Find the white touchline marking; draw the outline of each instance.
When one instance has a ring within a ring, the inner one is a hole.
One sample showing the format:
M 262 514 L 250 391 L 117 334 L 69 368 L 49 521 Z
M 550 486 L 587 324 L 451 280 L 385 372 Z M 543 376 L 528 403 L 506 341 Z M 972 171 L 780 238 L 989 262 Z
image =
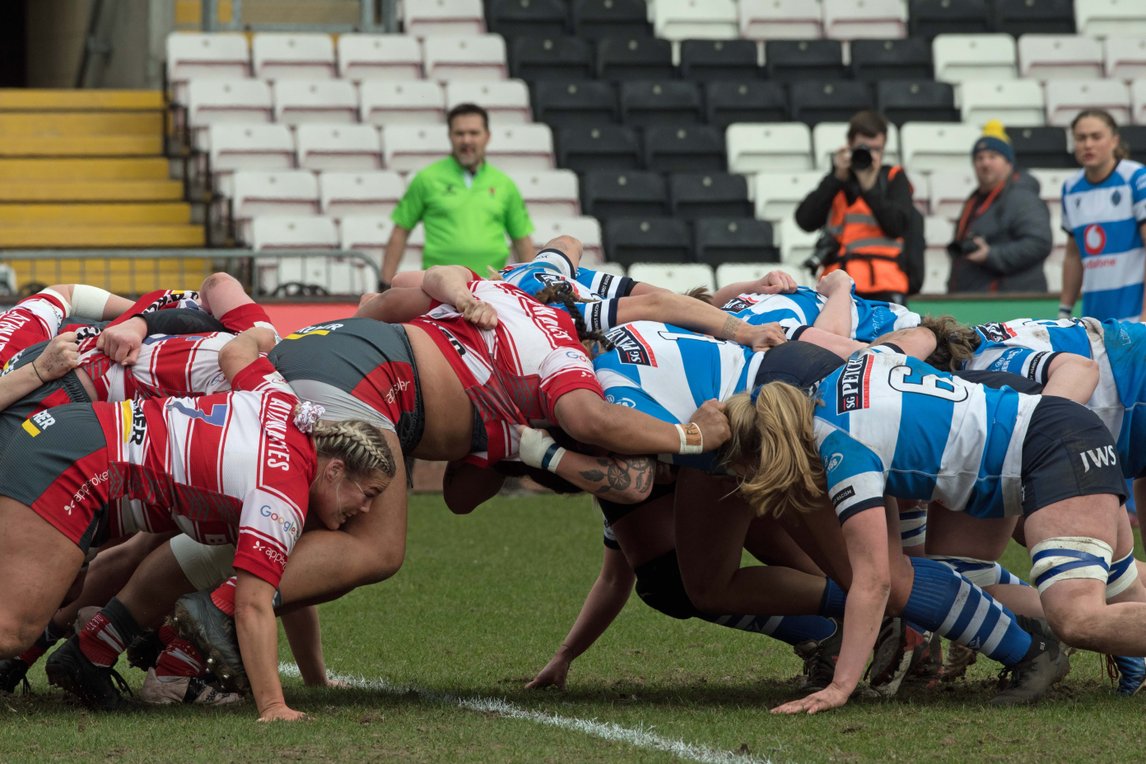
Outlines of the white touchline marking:
M 614 723 L 606 723 L 525 709 L 503 699 L 476 697 L 462 697 L 424 690 L 418 687 L 395 685 L 383 679 L 330 673 L 330 678 L 357 688 L 398 696 L 413 695 L 421 700 L 437 704 L 455 705 L 465 710 L 492 713 L 507 718 L 523 720 L 578 732 L 613 742 L 621 742 L 637 747 L 665 752 L 685 760 L 711 764 L 771 764 L 770 759 L 729 751 L 723 751 L 660 736 L 648 729 L 624 727 Z M 292 663 L 282 663 L 279 667 L 281 674 L 292 677 L 299 677 L 297 666 Z

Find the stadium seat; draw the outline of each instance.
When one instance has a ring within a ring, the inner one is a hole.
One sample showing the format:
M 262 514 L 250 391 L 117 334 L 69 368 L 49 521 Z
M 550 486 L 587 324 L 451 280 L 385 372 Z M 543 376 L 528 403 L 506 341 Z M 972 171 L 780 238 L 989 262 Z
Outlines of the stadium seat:
M 241 125 L 237 124 L 215 124 L 208 127 L 205 134 L 211 174 L 216 175 L 229 173 L 238 170 L 279 170 L 295 168 L 295 140 L 290 130 L 286 125 L 264 124 Z
M 867 83 L 843 80 L 820 82 L 802 82 L 791 87 L 791 107 L 793 120 L 812 125 L 822 122 L 847 120 L 858 111 L 872 109 L 874 104 L 870 87 Z
M 964 202 L 971 192 L 977 188 L 977 181 L 969 161 L 965 170 L 952 169 L 932 172 L 929 177 L 930 191 L 930 209 L 932 215 L 953 221 L 958 219 Z
M 1014 38 L 1000 34 L 951 34 L 943 33 L 934 38 L 932 45 L 936 80 L 955 83 L 967 80 L 992 80 L 1015 79 L 1018 74 L 1016 59 L 1016 44 Z
M 556 140 L 559 165 L 579 173 L 591 170 L 634 170 L 643 168 L 643 163 L 640 143 L 636 129 L 617 125 L 595 125 L 589 126 L 562 127 L 557 130 Z
M 1130 85 L 1132 120 L 1140 126 L 1146 125 L 1146 79 L 1136 79 Z
M 340 248 L 344 250 L 357 250 L 374 258 L 381 264 L 394 225 L 389 216 L 371 215 L 352 215 L 344 217 L 339 221 L 340 237 Z M 421 254 L 424 241 L 423 227 L 419 226 L 412 231 L 407 240 L 407 246 L 399 263 L 399 271 L 422 270 Z M 368 285 L 367 289 L 373 289 L 372 285 Z
M 191 127 L 204 127 L 211 124 L 226 123 L 264 123 L 272 121 L 273 103 L 270 86 L 261 80 L 247 79 L 235 80 L 189 80 L 187 87 L 187 120 Z
M 491 81 L 454 81 L 446 84 L 445 97 L 447 110 L 466 102 L 476 103 L 487 109 L 492 124 L 524 124 L 533 122 L 528 87 L 520 80 L 495 80 Z
M 1146 164 L 1146 124 L 1140 124 L 1136 125 L 1122 125 L 1119 130 L 1120 136 L 1123 142 L 1129 145 L 1131 158 L 1139 162 Z M 1146 119 L 1140 119 L 1139 123 L 1146 123 Z M 1138 113 L 1141 114 L 1140 108 Z M 1141 100 L 1137 103 L 1141 104 Z
M 642 37 L 651 36 L 644 0 L 574 0 L 571 4 L 571 21 L 574 34 L 580 38 L 595 39 L 606 37 Z
M 338 37 L 337 48 L 339 77 L 355 81 L 378 79 L 392 81 L 421 79 L 423 75 L 423 58 L 421 46 L 418 40 L 411 36 L 395 34 L 378 35 L 366 34 L 343 34 Z
M 730 170 L 734 172 L 747 173 L 784 170 L 801 171 L 812 169 L 811 146 L 811 136 L 809 128 L 801 123 L 775 123 L 771 124 L 733 124 L 728 127 L 726 134 Z
M 425 73 L 427 78 L 443 82 L 453 80 L 493 80 L 506 78 L 508 71 L 505 39 L 497 34 L 480 34 L 478 35 L 425 37 L 423 44 Z
M 711 82 L 716 81 L 735 82 L 753 79 L 763 75 L 763 71 L 758 62 L 759 53 L 756 43 L 748 40 L 710 40 L 686 39 L 680 43 L 680 71 L 682 78 L 696 82 Z
M 612 80 L 669 80 L 675 77 L 671 43 L 664 39 L 633 37 L 608 37 L 598 40 L 596 54 L 596 73 L 598 78 Z
M 753 213 L 752 206 L 749 201 L 747 181 L 742 175 L 719 172 L 703 173 L 686 172 L 670 174 L 668 182 L 671 212 L 674 217 L 690 220 L 705 217 L 727 217 L 732 218 L 751 217 Z
M 946 252 L 937 252 L 925 248 L 924 257 L 924 278 L 921 290 L 921 294 L 945 294 L 947 290 L 947 282 L 950 270 L 950 259 Z
M 657 0 L 654 9 L 654 29 L 658 37 L 675 41 L 690 39 L 730 40 L 739 36 L 740 27 L 737 3 L 733 0 Z
M 846 78 L 847 70 L 843 62 L 843 49 L 840 40 L 769 40 L 764 43 L 765 70 L 769 79 L 778 82 L 795 82 L 836 80 Z
M 578 81 L 592 79 L 595 75 L 595 48 L 591 42 L 570 36 L 537 37 L 524 36 L 512 38 L 510 62 L 512 76 L 531 82 L 548 80 L 563 81 Z
M 382 168 L 382 157 L 379 134 L 373 125 L 342 125 L 304 124 L 297 127 L 296 134 L 299 167 L 313 171 L 332 170 L 369 170 Z
M 573 127 L 615 124 L 619 120 L 617 89 L 613 83 L 595 80 L 585 80 L 576 82 L 552 81 L 541 81 L 534 84 L 532 102 L 535 120 L 561 127 Z
M 826 37 L 840 40 L 902 38 L 906 36 L 907 28 L 907 8 L 901 0 L 823 0 L 824 24 L 824 33 Z
M 1054 226 L 1052 230 L 1052 247 L 1050 255 L 1044 262 L 1044 272 L 1047 282 L 1048 292 L 1055 294 L 1061 293 L 1062 287 L 1062 272 L 1067 236 L 1060 227 Z
M 877 109 L 893 124 L 901 126 L 906 122 L 917 121 L 927 121 L 940 122 L 959 121 L 961 116 L 955 105 L 954 87 L 950 83 L 923 80 L 919 81 L 889 81 L 876 83 L 876 99 Z
M 385 166 L 389 169 L 401 172 L 415 172 L 427 165 L 448 155 L 451 149 L 447 131 L 442 125 L 391 125 L 380 128 Z
M 1075 5 L 1076 21 L 1079 33 L 1092 37 L 1127 36 L 1146 37 L 1146 6 L 1134 0 L 1076 0 Z
M 703 109 L 699 86 L 693 82 L 665 80 L 661 81 L 628 81 L 620 83 L 619 94 L 620 115 L 622 123 L 634 127 L 646 127 L 652 125 L 695 125 L 703 122 Z
M 335 221 L 327 217 L 313 216 L 292 218 L 256 218 L 252 223 L 252 246 L 256 251 L 277 253 L 275 257 L 255 257 L 257 290 L 261 293 L 274 294 L 279 287 L 289 284 L 316 286 L 330 294 L 360 294 L 374 287 L 373 272 L 358 259 L 334 254 L 327 256 L 290 257 L 286 254 L 293 250 L 339 249 L 339 235 Z
M 1030 175 L 1039 181 L 1039 196 L 1046 204 L 1052 216 L 1052 223 L 1061 218 L 1061 197 L 1063 184 L 1077 174 L 1077 169 L 1063 170 L 1055 170 L 1037 168 L 1029 170 Z M 1059 227 L 1052 224 L 1052 228 Z
M 319 208 L 319 198 L 317 178 L 314 173 L 302 170 L 292 170 L 275 172 L 243 170 L 234 172 L 231 182 L 232 193 L 230 203 L 231 219 L 241 226 L 253 218 L 261 216 L 305 216 L 317 214 Z
M 351 172 L 331 171 L 318 175 L 321 213 L 337 219 L 362 215 L 387 216 L 392 212 L 405 192 L 406 184 L 398 173 L 393 171 Z
M 724 141 L 724 135 L 721 129 L 705 125 L 683 126 L 673 126 L 665 120 L 666 124 L 649 126 L 644 129 L 644 164 L 647 169 L 659 172 L 723 172 L 726 168 L 727 154 Z
M 629 268 L 630 279 L 650 283 L 675 292 L 683 293 L 695 288 L 701 287 L 711 291 L 716 287 L 713 272 L 708 264 L 685 263 L 674 265 L 662 265 L 651 262 L 634 262 Z
M 284 79 L 298 79 L 317 80 L 337 77 L 336 59 L 333 40 L 330 35 L 321 33 L 281 33 L 261 32 L 253 35 L 251 48 L 254 77 L 269 81 Z
M 633 278 L 641 278 L 632 275 L 632 266 L 636 263 L 672 263 L 681 264 L 693 262 L 691 226 L 686 222 L 666 217 L 644 217 L 620 217 L 608 220 L 604 226 L 605 249 L 608 260 L 625 265 Z M 643 280 L 650 280 L 650 275 L 645 275 Z
M 815 39 L 823 36 L 823 13 L 821 0 L 739 0 L 740 36 L 751 40 L 804 39 Z
M 725 128 L 734 123 L 786 122 L 791 118 L 787 97 L 783 86 L 778 83 L 761 81 L 713 81 L 704 84 L 707 123 L 716 127 Z
M 1024 79 L 1005 81 L 965 81 L 960 86 L 962 121 L 979 126 L 992 119 L 999 119 L 1006 125 L 1041 125 L 1045 118 L 1045 103 L 1042 89 L 1037 81 Z
M 489 0 L 486 16 L 487 22 L 491 31 L 512 39 L 517 39 L 529 37 L 538 39 L 547 38 L 569 34 L 572 30 L 568 4 L 562 0 L 530 0 L 526 2 L 519 0 Z
M 659 217 L 669 213 L 666 184 L 663 176 L 658 173 L 643 171 L 590 170 L 583 175 L 581 184 L 582 208 L 585 213 L 601 219 L 620 217 L 648 216 Z
M 930 80 L 933 76 L 933 62 L 931 45 L 920 38 L 865 40 L 853 40 L 850 45 L 850 65 L 853 77 L 858 80 L 877 82 L 888 80 Z
M 905 170 L 912 189 L 912 196 L 914 205 L 921 215 L 930 215 L 930 189 L 929 174 L 922 172 L 912 172 L 909 170 Z
M 552 218 L 538 216 L 533 219 L 534 229 L 532 236 L 535 246 L 539 248 L 552 239 L 562 235 L 572 236 L 580 241 L 583 247 L 583 263 L 601 263 L 604 259 L 600 224 L 596 218 L 587 216 Z
M 365 80 L 360 85 L 360 117 L 362 122 L 376 125 L 445 123 L 446 101 L 442 86 L 438 82 L 430 80 L 391 81 L 385 80 Z
M 334 123 L 354 123 L 358 121 L 359 106 L 357 90 L 352 82 L 344 80 L 286 80 L 276 80 L 272 85 L 276 122 L 293 125 L 309 122 Z
M 801 266 L 811 255 L 815 248 L 815 244 L 820 235 L 819 231 L 805 232 L 798 226 L 793 218 L 789 217 L 782 220 L 780 224 L 780 238 L 779 245 L 781 262 L 794 266 Z
M 484 11 L 481 0 L 421 0 L 417 2 L 405 2 L 403 24 L 406 34 L 421 38 L 439 35 L 455 35 L 462 36 L 481 35 L 486 32 Z
M 930 40 L 938 35 L 949 34 L 977 35 L 991 31 L 991 17 L 987 0 L 908 0 L 909 35 L 913 37 L 919 37 Z
M 251 226 L 251 247 L 256 250 L 322 249 L 337 249 L 339 245 L 337 226 L 333 219 L 325 216 L 311 215 L 302 215 L 293 217 L 271 216 L 258 216 L 253 218 Z
M 939 256 L 947 257 L 947 246 L 953 239 L 956 224 L 950 218 L 931 215 L 924 218 L 925 260 Z
M 727 263 L 719 265 L 715 268 L 715 273 L 718 289 L 737 283 L 757 281 L 762 278 L 770 272 L 779 270 L 791 274 L 800 286 L 811 286 L 815 283 L 805 269 L 788 266 L 782 263 L 764 262 L 755 263 Z
M 490 125 L 491 136 L 486 152 L 489 162 L 500 169 L 507 172 L 517 170 L 530 171 L 554 169 L 555 165 L 553 138 L 551 128 L 545 124 L 496 125 Z
M 1066 131 L 1060 127 L 1049 126 L 1037 127 L 1012 127 L 1008 125 L 1006 129 L 1016 156 L 1016 165 L 1025 168 L 1068 168 L 1076 166 L 1076 162 L 1067 148 L 1067 140 Z
M 186 84 L 190 79 L 208 79 L 213 78 L 236 79 L 251 77 L 250 50 L 246 36 L 239 33 L 219 33 L 207 34 L 176 32 L 168 35 L 166 42 L 166 76 L 173 100 L 180 103 L 185 102 Z
M 835 152 L 845 145 L 848 128 L 848 122 L 822 122 L 813 127 L 812 132 L 813 157 L 816 169 L 826 172 L 833 167 L 832 158 Z M 900 160 L 898 128 L 893 124 L 889 124 L 884 147 L 883 164 L 898 164 Z
M 754 188 L 755 217 L 776 223 L 792 216 L 796 208 L 803 199 L 817 187 L 826 173 L 808 170 L 800 172 L 759 172 L 753 180 Z
M 993 0 L 993 31 L 1018 36 L 1022 34 L 1074 34 L 1076 30 L 1074 15 L 1073 0 Z
M 1104 52 L 1105 74 L 1108 78 L 1126 81 L 1146 77 L 1146 38 L 1109 37 L 1104 40 Z
M 1024 34 L 1018 38 L 1017 46 L 1020 75 L 1024 78 L 1045 81 L 1052 79 L 1088 79 L 1101 78 L 1104 73 L 1104 55 L 1102 43 L 1096 39 L 1075 35 L 1064 36 Z
M 750 263 L 779 262 L 779 249 L 773 244 L 772 226 L 769 222 L 748 217 L 708 217 L 694 221 L 694 247 L 697 261 L 714 267 L 727 262 Z
M 900 127 L 900 143 L 903 165 L 913 172 L 924 172 L 940 170 L 966 170 L 970 164 L 970 148 L 980 136 L 980 128 L 960 123 L 937 123 L 911 122 Z
M 1052 80 L 1045 84 L 1047 124 L 1067 127 L 1079 111 L 1091 108 L 1106 109 L 1120 125 L 1130 121 L 1131 107 L 1130 91 L 1127 85 L 1119 81 L 1109 80 Z
M 575 173 L 567 169 L 525 172 L 516 172 L 510 173 L 525 202 L 531 217 L 535 216 L 550 217 L 574 217 L 580 215 L 579 182 Z

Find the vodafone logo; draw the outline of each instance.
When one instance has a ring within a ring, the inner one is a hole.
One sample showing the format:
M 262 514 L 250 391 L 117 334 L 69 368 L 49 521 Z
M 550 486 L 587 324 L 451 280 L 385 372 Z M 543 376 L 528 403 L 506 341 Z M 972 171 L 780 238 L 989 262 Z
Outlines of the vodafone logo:
M 1088 255 L 1096 255 L 1102 252 L 1106 243 L 1106 235 L 1101 225 L 1095 224 L 1091 224 L 1084 229 L 1083 236 L 1083 241 L 1085 250 Z

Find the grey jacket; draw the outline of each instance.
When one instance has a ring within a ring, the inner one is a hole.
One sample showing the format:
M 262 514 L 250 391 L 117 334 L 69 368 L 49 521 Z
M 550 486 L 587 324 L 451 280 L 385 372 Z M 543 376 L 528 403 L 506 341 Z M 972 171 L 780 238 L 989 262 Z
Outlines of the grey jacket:
M 1052 248 L 1049 209 L 1028 182 L 1011 180 L 987 210 L 971 223 L 965 237 L 982 236 L 991 248 L 984 264 L 971 263 L 961 256 L 952 258 L 948 292 L 1047 292 L 1047 283 L 1044 272 L 1044 262 Z

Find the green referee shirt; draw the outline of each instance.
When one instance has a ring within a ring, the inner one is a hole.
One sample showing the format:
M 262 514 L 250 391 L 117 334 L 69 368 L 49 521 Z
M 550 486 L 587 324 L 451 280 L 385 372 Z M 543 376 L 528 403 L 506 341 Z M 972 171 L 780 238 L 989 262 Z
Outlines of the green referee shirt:
M 488 268 L 500 269 L 506 265 L 508 252 L 505 235 L 515 240 L 533 233 L 533 226 L 518 188 L 507 175 L 484 162 L 467 187 L 464 169 L 452 155 L 422 169 L 411 181 L 405 194 L 391 216 L 396 225 L 411 231 L 421 220 L 425 227 L 424 267 L 447 264 L 465 265 L 485 277 Z

